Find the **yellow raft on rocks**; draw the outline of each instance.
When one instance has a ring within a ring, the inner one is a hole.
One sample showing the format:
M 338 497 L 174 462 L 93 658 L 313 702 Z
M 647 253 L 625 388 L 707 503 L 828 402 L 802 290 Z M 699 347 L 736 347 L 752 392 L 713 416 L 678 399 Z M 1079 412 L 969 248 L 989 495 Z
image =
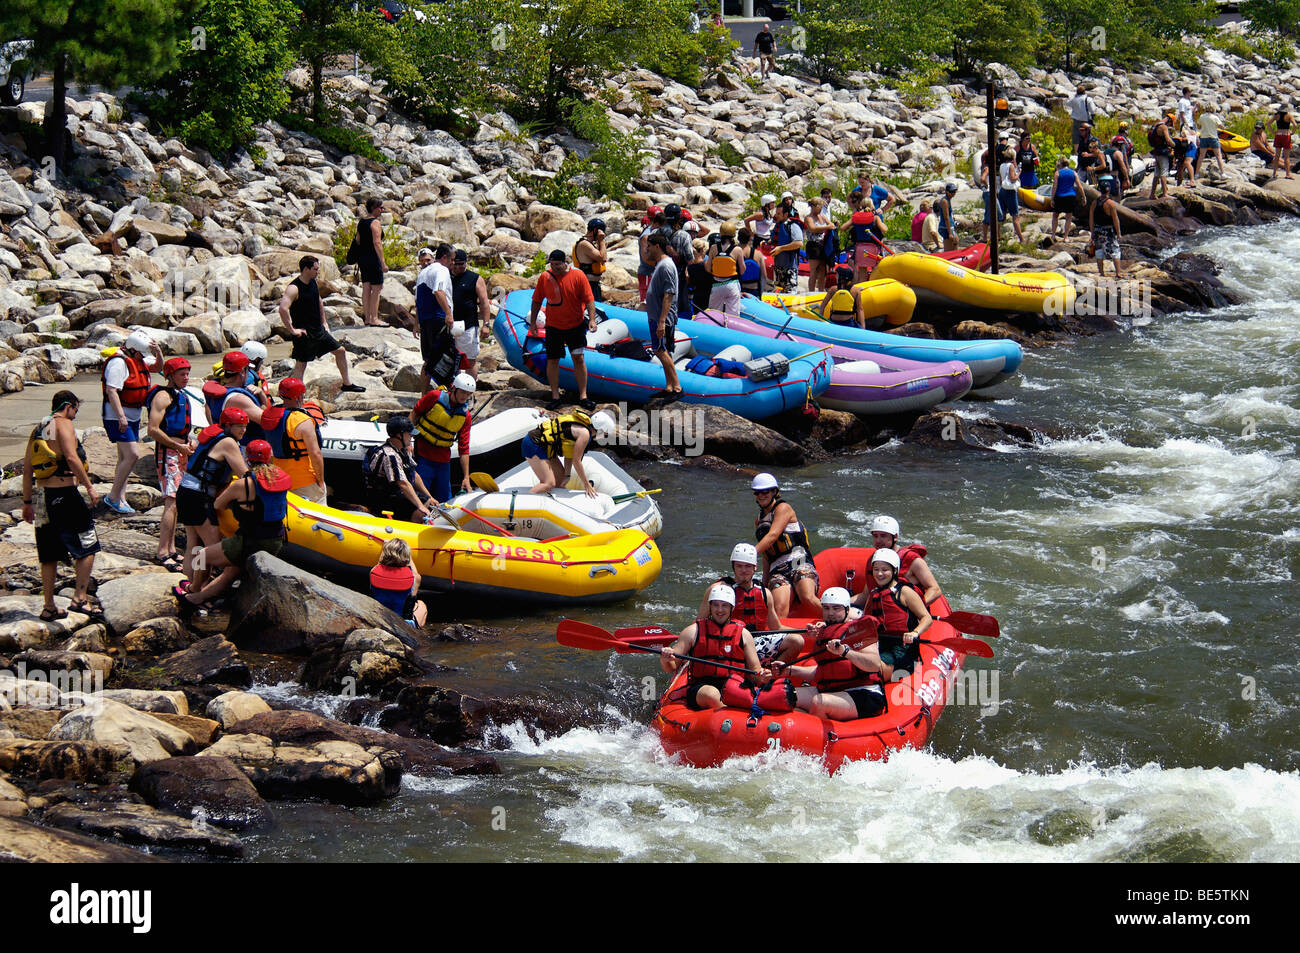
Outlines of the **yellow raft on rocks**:
M 1074 304 L 1075 290 L 1068 277 L 1056 272 L 1015 272 L 992 276 L 933 256 L 916 253 L 904 253 L 883 258 L 875 270 L 875 276 L 892 278 L 907 284 L 916 294 L 917 302 L 933 308 L 967 308 L 1036 313 L 1066 313 Z
M 860 312 L 868 319 L 883 317 L 887 325 L 894 326 L 904 325 L 911 319 L 917 300 L 916 294 L 905 284 L 897 280 L 875 278 L 852 286 L 852 290 L 859 293 Z M 762 300 L 777 307 L 785 307 L 798 316 L 815 320 L 826 320 L 820 309 L 826 294 L 822 292 L 796 294 L 764 294 Z

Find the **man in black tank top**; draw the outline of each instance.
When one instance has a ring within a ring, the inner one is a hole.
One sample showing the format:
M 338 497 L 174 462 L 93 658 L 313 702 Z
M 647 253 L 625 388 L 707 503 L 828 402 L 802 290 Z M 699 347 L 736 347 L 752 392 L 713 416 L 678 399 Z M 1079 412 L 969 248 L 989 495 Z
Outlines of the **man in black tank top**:
M 342 381 L 341 390 L 347 392 L 363 392 L 366 388 L 350 383 L 348 363 L 344 348 L 329 332 L 325 319 L 317 281 L 321 265 L 316 257 L 308 255 L 300 259 L 300 274 L 287 287 L 279 305 L 279 314 L 292 342 L 292 356 L 296 363 L 292 376 L 303 380 L 306 364 L 330 353 L 334 355 Z
M 467 268 L 467 253 L 463 250 L 456 250 L 450 269 L 452 288 L 453 321 L 463 323 L 463 330 L 455 336 L 456 346 L 463 356 L 462 367 L 473 376 L 477 376 L 477 358 L 481 342 L 489 333 L 491 306 L 486 284 L 482 277 Z

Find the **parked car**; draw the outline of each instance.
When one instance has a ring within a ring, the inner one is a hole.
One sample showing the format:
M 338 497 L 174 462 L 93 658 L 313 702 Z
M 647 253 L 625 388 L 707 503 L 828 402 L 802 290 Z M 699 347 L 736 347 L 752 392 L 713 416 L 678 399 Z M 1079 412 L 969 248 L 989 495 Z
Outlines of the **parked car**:
M 31 40 L 16 40 L 0 43 L 0 102 L 12 106 L 21 102 L 25 91 L 25 82 L 27 70 L 27 59 L 34 45 Z

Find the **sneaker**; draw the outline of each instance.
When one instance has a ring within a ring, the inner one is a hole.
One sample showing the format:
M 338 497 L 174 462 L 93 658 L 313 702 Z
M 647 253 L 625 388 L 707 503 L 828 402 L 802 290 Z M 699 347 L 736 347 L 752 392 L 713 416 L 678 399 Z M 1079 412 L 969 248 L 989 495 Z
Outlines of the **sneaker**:
M 592 398 L 583 398 L 578 401 L 579 406 L 588 411 L 595 411 L 597 404 Z
M 104 504 L 107 508 L 120 515 L 133 515 L 138 512 L 124 501 L 114 501 L 110 496 L 105 496 L 103 499 Z
M 340 387 L 341 392 L 360 393 L 365 392 L 366 388 L 360 385 L 349 383 Z
M 565 401 L 561 398 L 555 398 L 547 402 L 545 406 L 546 410 L 558 410 L 565 405 Z

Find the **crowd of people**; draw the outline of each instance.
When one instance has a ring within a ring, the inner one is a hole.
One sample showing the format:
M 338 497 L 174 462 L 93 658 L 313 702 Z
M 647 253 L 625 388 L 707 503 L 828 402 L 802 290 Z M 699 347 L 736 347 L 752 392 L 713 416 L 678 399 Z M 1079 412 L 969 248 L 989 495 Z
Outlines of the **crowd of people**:
M 893 517 L 881 515 L 871 523 L 872 546 L 862 565 L 864 587 L 855 597 L 850 591 L 857 570 L 847 572 L 844 586 L 822 587 L 811 552 L 808 530 L 782 495 L 776 477 L 762 472 L 750 484 L 759 512 L 755 520 L 755 544 L 739 543 L 731 551 L 731 573 L 708 586 L 697 617 L 661 654 L 664 671 L 676 674 L 683 654 L 693 656 L 684 692 L 685 704 L 695 710 L 727 706 L 749 708 L 752 702 L 769 711 L 802 710 L 832 720 L 848 720 L 876 715 L 886 708 L 884 685 L 915 668 L 920 659 L 918 640 L 933 622 L 929 609 L 943 594 L 925 559 L 925 546 L 899 543 L 900 526 Z M 781 628 L 782 618 L 819 617 L 802 628 Z M 756 574 L 761 558 L 763 569 L 761 582 Z

